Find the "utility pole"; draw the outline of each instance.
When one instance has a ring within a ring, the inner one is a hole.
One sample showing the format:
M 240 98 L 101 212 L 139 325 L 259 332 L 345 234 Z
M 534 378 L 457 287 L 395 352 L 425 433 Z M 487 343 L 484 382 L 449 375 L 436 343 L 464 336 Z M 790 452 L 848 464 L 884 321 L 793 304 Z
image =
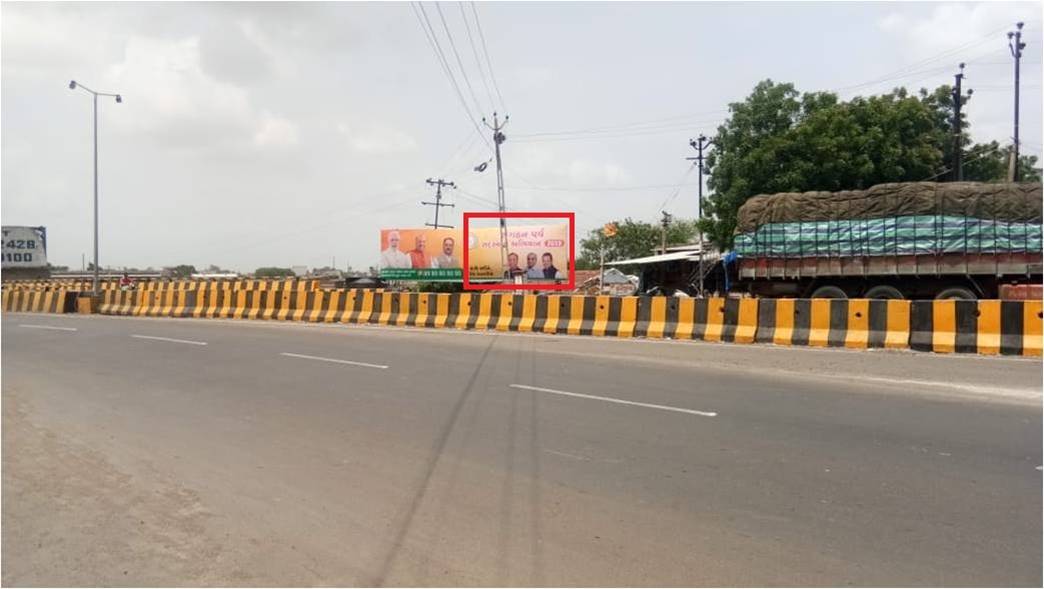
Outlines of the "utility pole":
M 445 204 L 441 203 L 442 196 L 441 192 L 443 185 L 452 188 L 456 188 L 455 184 L 450 181 L 446 181 L 442 179 L 434 180 L 429 178 L 425 181 L 430 185 L 436 186 L 435 202 L 421 201 L 421 205 L 431 206 L 435 206 L 435 216 L 434 223 L 425 223 L 426 226 L 430 226 L 439 229 L 440 227 L 453 228 L 453 225 L 439 225 L 439 212 L 442 207 L 455 207 L 455 204 Z
M 666 242 L 667 230 L 672 220 L 672 216 L 665 211 L 661 211 L 663 216 L 661 220 L 661 254 L 666 254 Z
M 493 131 L 493 138 L 494 142 L 497 173 L 498 193 L 498 210 L 502 213 L 506 211 L 506 205 L 504 189 L 503 174 L 500 146 L 507 138 L 502 132 L 510 117 L 506 114 L 502 124 L 499 122 L 497 113 L 493 112 L 493 126 L 491 126 L 483 116 L 482 122 Z M 502 267 L 506 267 L 507 250 L 508 246 L 506 222 L 506 218 L 500 217 L 500 235 L 501 247 Z
M 962 81 L 964 77 L 964 71 L 965 63 L 959 63 L 959 73 L 955 74 L 955 83 L 951 93 L 954 107 L 953 130 L 954 128 L 953 169 L 953 181 L 963 181 L 962 158 L 962 121 L 961 108 L 963 103 L 962 86 Z M 968 96 L 970 98 L 973 90 L 969 89 Z
M 705 135 L 700 134 L 696 140 L 690 139 L 690 146 L 697 150 L 697 157 L 693 158 L 685 158 L 690 161 L 696 161 L 698 168 L 698 199 L 697 222 L 702 218 L 703 181 L 704 161 L 704 148 L 713 145 L 713 141 L 709 140 Z M 698 228 L 698 239 L 700 248 L 698 254 L 698 271 L 699 279 L 697 287 L 699 297 L 704 297 L 704 241 L 702 229 Z
M 1016 32 L 1008 32 L 1009 48 L 1014 59 L 1014 138 L 1013 153 L 1009 176 L 1011 181 L 1018 181 L 1018 169 L 1020 145 L 1019 136 L 1019 110 L 1020 86 L 1019 82 L 1020 78 L 1020 60 L 1022 56 L 1022 51 L 1027 45 L 1021 42 L 1021 33 L 1024 23 L 1022 22 L 1016 22 Z

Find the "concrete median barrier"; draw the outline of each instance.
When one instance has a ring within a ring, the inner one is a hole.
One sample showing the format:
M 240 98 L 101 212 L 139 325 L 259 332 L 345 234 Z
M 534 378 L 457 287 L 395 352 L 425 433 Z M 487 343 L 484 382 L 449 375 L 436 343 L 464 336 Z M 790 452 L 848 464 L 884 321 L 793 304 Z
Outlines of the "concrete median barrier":
M 875 348 L 903 349 L 908 346 L 910 330 L 910 301 L 857 299 L 845 300 L 819 299 L 764 299 L 759 301 L 755 342 L 788 345 L 824 347 L 843 347 L 860 349 Z
M 101 295 L 101 314 L 145 316 L 252 319 L 502 331 L 631 338 L 674 339 L 860 349 L 910 349 L 943 353 L 975 353 L 989 355 L 1041 355 L 1041 301 L 904 301 L 868 300 L 633 297 L 491 293 L 413 293 L 319 288 L 314 281 L 286 280 L 156 282 L 144 284 L 136 291 L 107 290 Z M 4 290 L 3 310 L 60 308 L 63 304 L 45 290 Z
M 1042 301 L 971 301 L 949 300 L 945 301 L 915 301 L 911 303 L 909 347 L 914 350 L 941 353 L 965 353 L 1042 356 Z
M 74 294 L 64 289 L 49 290 L 21 290 L 3 291 L 2 296 L 2 310 L 12 312 L 55 313 L 59 314 L 65 313 L 67 308 L 66 299 Z

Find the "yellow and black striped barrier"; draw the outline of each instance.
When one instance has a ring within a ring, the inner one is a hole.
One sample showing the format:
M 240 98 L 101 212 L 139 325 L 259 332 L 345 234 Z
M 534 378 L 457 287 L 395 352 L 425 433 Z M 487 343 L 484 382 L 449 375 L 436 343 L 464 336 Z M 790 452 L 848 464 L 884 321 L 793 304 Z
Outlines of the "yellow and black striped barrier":
M 491 293 L 411 293 L 358 290 L 320 289 L 311 281 L 250 281 L 151 282 L 134 291 L 104 290 L 100 312 L 106 314 L 157 317 L 224 318 L 362 324 L 633 338 L 675 339 L 817 347 L 907 349 L 936 352 L 1041 356 L 1042 301 L 912 301 L 805 299 L 772 299 L 633 297 Z M 65 308 L 53 300 L 59 291 L 4 290 L 3 310 Z
M 2 311 L 13 312 L 63 313 L 66 309 L 66 300 L 73 294 L 63 289 L 51 289 L 47 290 L 21 290 L 3 291 L 2 296 Z

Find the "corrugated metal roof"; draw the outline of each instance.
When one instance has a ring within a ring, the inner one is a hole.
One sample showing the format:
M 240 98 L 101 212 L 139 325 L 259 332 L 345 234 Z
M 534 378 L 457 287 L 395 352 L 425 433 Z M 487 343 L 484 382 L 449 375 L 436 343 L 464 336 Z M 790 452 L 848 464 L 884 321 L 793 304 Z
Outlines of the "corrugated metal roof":
M 688 259 L 698 259 L 698 252 L 688 251 L 682 251 L 678 252 L 672 252 L 664 254 L 626 260 L 617 261 L 606 263 L 606 266 L 616 266 L 634 264 L 649 264 Z

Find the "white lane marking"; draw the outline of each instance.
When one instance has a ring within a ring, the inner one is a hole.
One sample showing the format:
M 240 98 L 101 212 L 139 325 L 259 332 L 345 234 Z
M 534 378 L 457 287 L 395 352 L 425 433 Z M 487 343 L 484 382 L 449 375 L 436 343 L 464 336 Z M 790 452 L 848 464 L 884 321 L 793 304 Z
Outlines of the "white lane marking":
M 78 331 L 78 328 L 63 327 L 43 325 L 25 324 L 20 324 L 19 327 L 38 329 L 54 330 L 65 331 Z
M 360 362 L 338 359 L 320 357 L 300 354 L 283 352 L 281 355 L 291 357 L 314 360 L 342 364 L 365 367 L 380 369 L 386 369 L 390 366 Z
M 206 346 L 207 342 L 196 341 L 162 337 L 157 336 L 139 335 L 130 335 L 134 338 L 154 340 L 195 345 Z
M 589 461 L 590 458 L 583 456 L 562 452 L 557 451 L 549 449 L 544 449 L 544 451 L 548 453 L 581 461 Z
M 1036 470 L 1040 471 L 1044 470 L 1044 466 L 1038 466 L 1037 465 Z
M 510 384 L 509 387 L 520 389 L 542 392 L 552 394 L 597 400 L 613 403 L 643 407 L 709 417 L 717 416 L 717 412 L 707 412 L 669 406 L 631 401 L 621 399 L 563 391 L 559 390 L 531 386 L 518 384 Z

